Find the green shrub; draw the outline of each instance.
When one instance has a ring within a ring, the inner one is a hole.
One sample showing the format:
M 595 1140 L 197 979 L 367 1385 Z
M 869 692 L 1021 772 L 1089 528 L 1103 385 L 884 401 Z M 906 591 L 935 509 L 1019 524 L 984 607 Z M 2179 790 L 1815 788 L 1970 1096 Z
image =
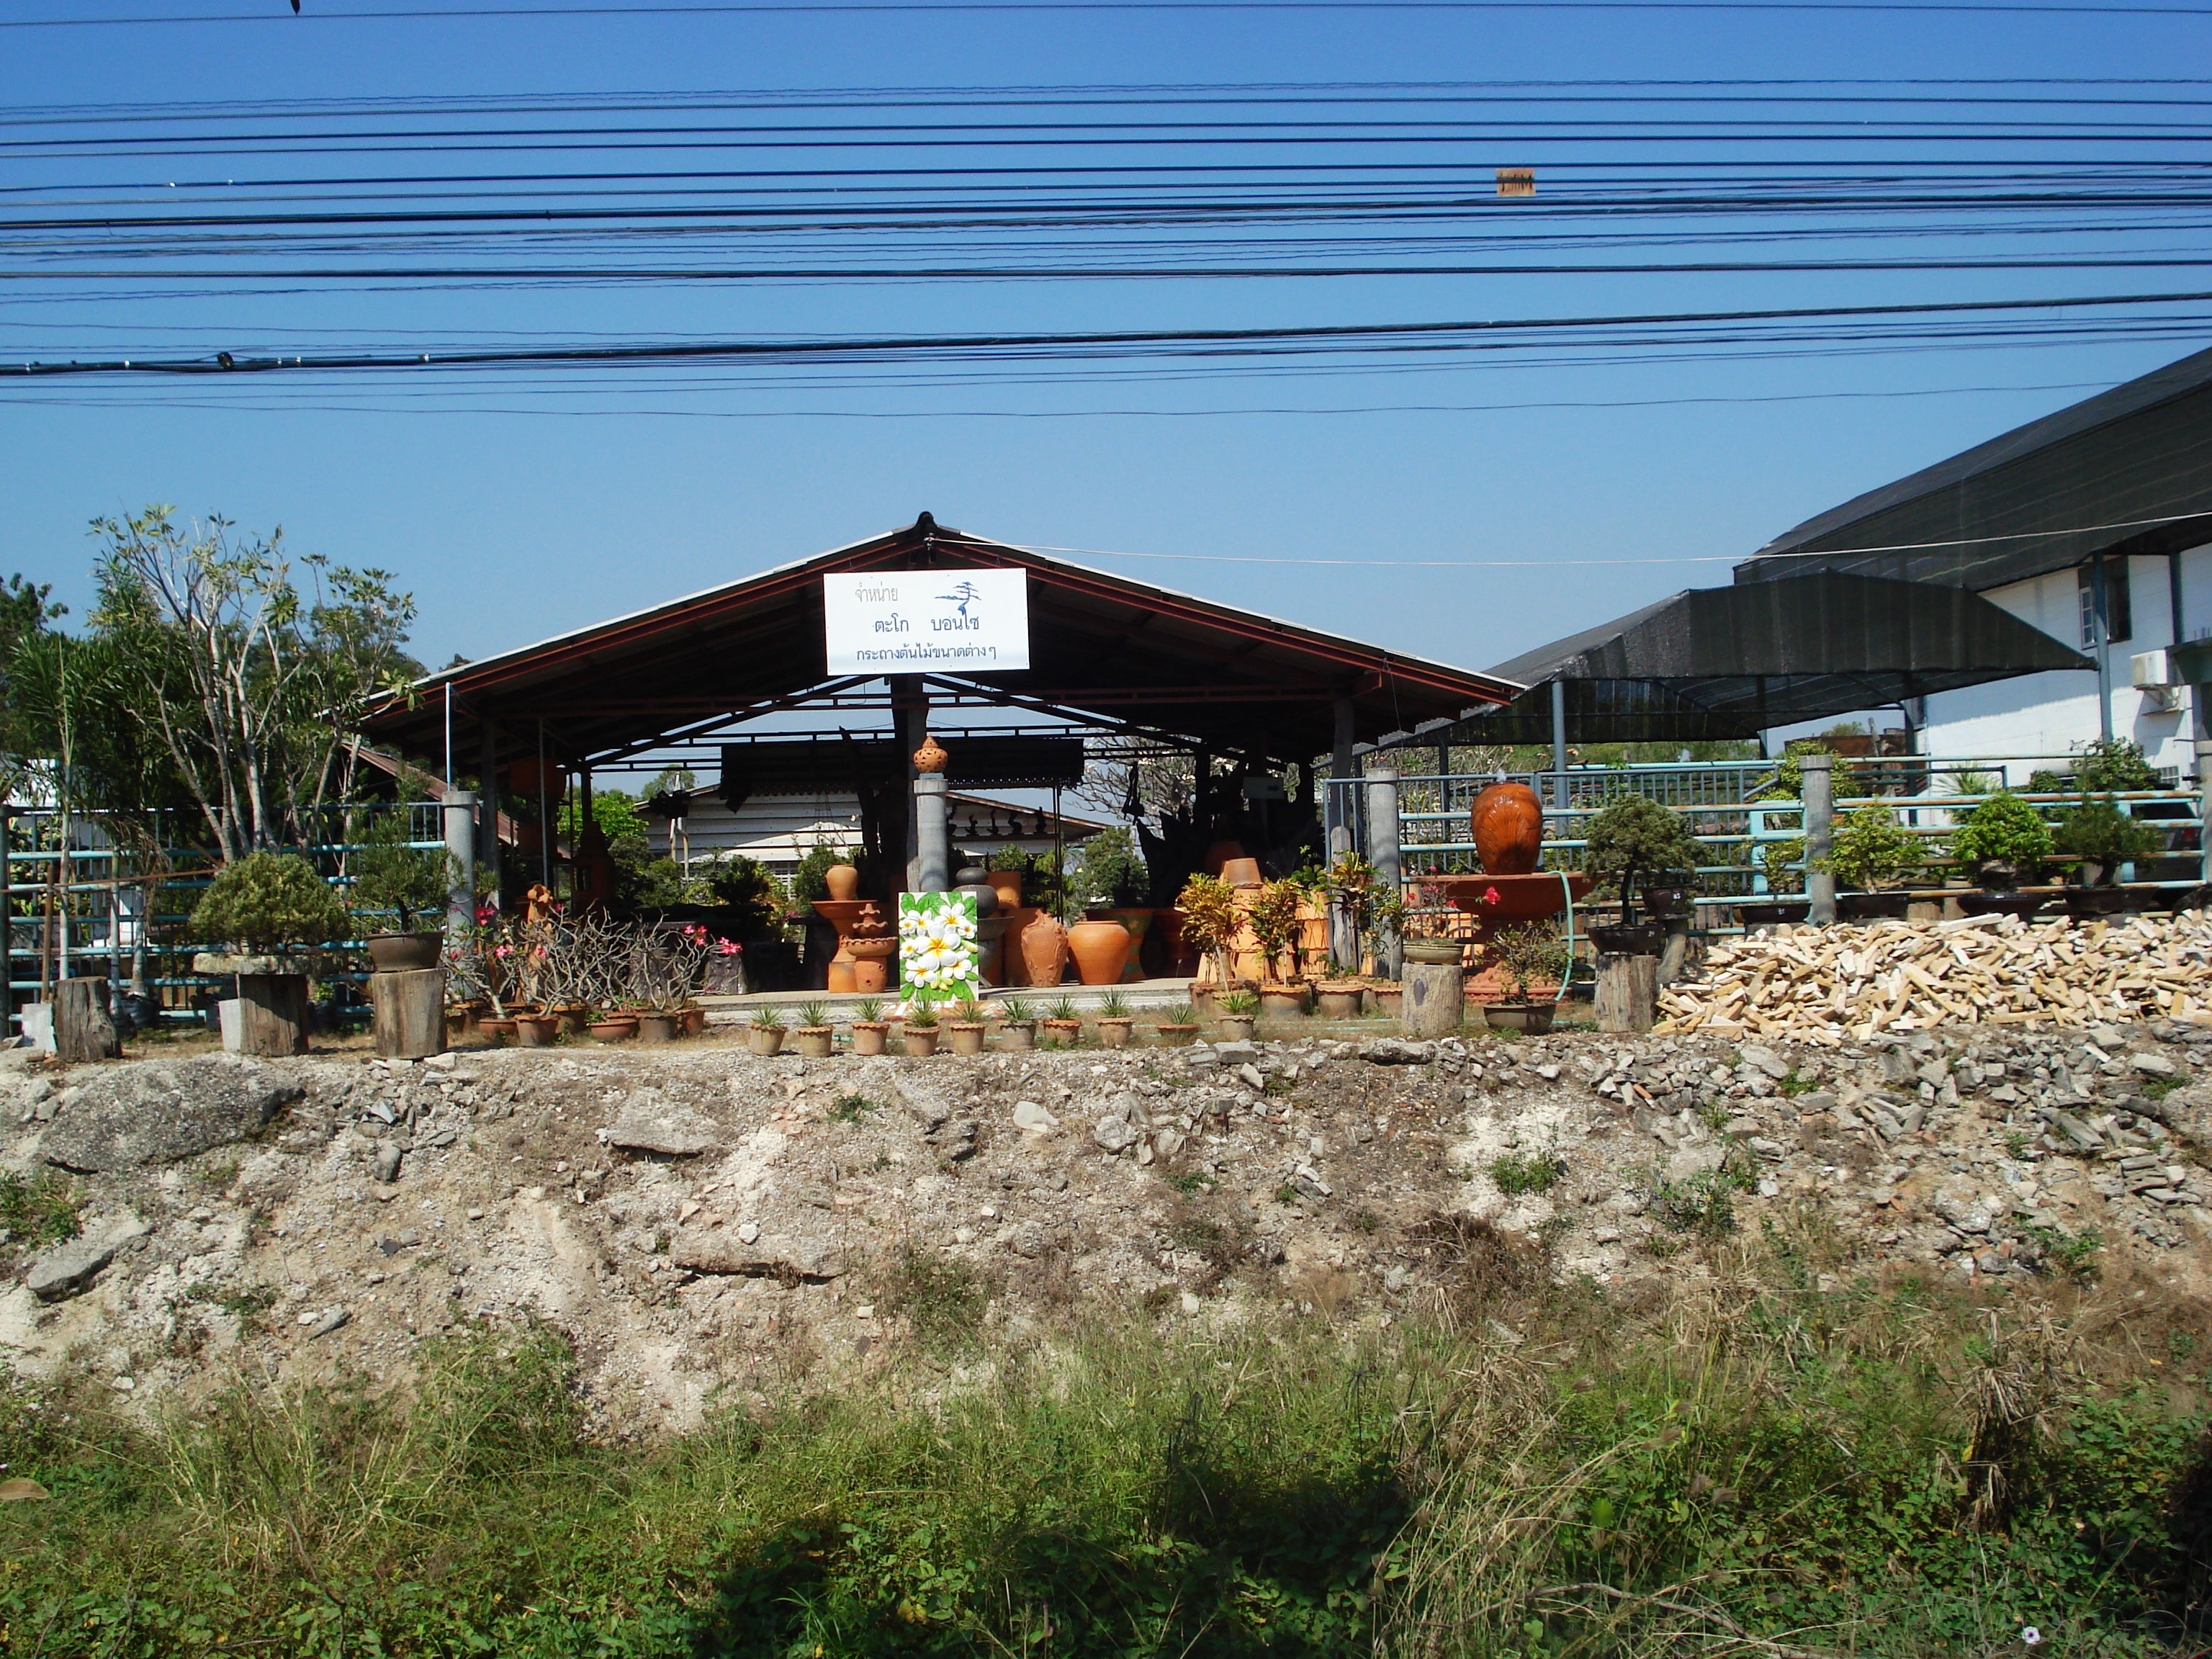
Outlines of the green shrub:
M 419 921 L 436 921 L 447 903 L 447 855 L 442 851 L 409 846 L 410 811 L 404 805 L 374 816 L 361 848 L 348 860 L 354 879 L 349 896 L 354 912 L 380 919 L 383 913 L 396 913 L 398 932 L 412 932 Z
M 80 1226 L 80 1199 L 71 1181 L 51 1169 L 26 1176 L 15 1171 L 0 1170 L 0 1242 L 33 1246 L 64 1241 L 76 1236 Z
M 343 902 L 303 857 L 262 851 L 222 869 L 194 908 L 190 923 L 193 937 L 204 942 L 235 945 L 252 952 L 268 952 L 287 946 L 322 944 L 347 939 L 352 924 Z
M 2051 837 L 2057 850 L 2102 866 L 2101 880 L 2106 884 L 2116 883 L 2121 866 L 2149 858 L 2160 847 L 2155 831 L 2121 811 L 2110 796 L 2094 799 L 2085 793 L 2077 805 L 2063 811 Z
M 1585 870 L 1620 879 L 1632 871 L 1649 876 L 1658 872 L 1696 870 L 1704 857 L 1685 817 L 1644 795 L 1622 795 L 1594 815 L 1583 830 Z
M 1920 869 L 1925 857 L 1922 841 L 1899 823 L 1893 811 L 1886 805 L 1874 802 L 1844 816 L 1837 830 L 1824 867 L 1848 886 L 1873 891 L 1899 885 Z
M 1949 847 L 1953 856 L 1968 866 L 1976 880 L 1981 880 L 1987 866 L 2003 866 L 2002 878 L 2006 885 L 2035 882 L 2040 876 L 2042 864 L 2053 849 L 2050 829 L 2035 808 L 2009 792 L 1995 793 L 1968 813 L 1952 835 Z
M 1565 1162 L 1554 1152 L 1505 1154 L 1492 1161 L 1488 1169 L 1489 1176 L 1501 1193 L 1512 1196 L 1546 1192 L 1566 1173 Z
M 1137 908 L 1151 903 L 1151 875 L 1129 830 L 1117 826 L 1101 831 L 1082 845 L 1078 879 L 1086 905 L 1112 908 Z

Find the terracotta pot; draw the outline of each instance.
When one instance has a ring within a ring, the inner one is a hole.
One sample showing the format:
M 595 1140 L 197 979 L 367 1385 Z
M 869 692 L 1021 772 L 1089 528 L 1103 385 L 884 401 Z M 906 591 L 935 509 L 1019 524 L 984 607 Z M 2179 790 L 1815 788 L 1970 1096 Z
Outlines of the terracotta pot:
M 681 1021 L 676 1014 L 668 1012 L 648 1012 L 640 1015 L 640 1039 L 645 1044 L 667 1044 L 676 1042 Z
M 687 1007 L 678 1012 L 682 1032 L 685 1036 L 697 1036 L 702 1034 L 706 1026 L 707 1014 L 703 1007 Z
M 580 1004 L 564 1006 L 547 1011 L 559 1021 L 561 1030 L 569 1035 L 583 1035 L 590 1022 L 590 1010 Z
M 1554 1003 L 1515 1003 L 1492 1002 L 1483 1006 L 1486 1021 L 1493 1028 L 1518 1030 L 1529 1035 L 1541 1034 L 1551 1030 L 1556 1006 Z
M 1071 1020 L 1047 1019 L 1039 1023 L 1041 1030 L 1048 1037 L 1064 1045 L 1073 1045 L 1079 1036 L 1082 1022 L 1079 1019 Z
M 1170 1046 L 1184 1046 L 1193 1042 L 1200 1028 L 1197 1024 L 1161 1024 L 1153 1027 L 1159 1042 Z
M 540 1048 L 552 1045 L 560 1030 L 560 1019 L 552 1014 L 517 1016 L 514 1024 L 518 1046 Z
M 1221 878 L 1233 887 L 1255 887 L 1262 884 L 1263 881 L 1258 860 L 1249 857 L 1237 857 L 1227 860 L 1222 867 Z
M 949 1022 L 945 1028 L 948 1051 L 954 1054 L 970 1055 L 982 1052 L 987 1026 L 981 1022 Z
M 1401 1011 L 1403 991 L 1402 984 L 1391 984 L 1370 987 L 1369 994 L 1372 1000 L 1375 1012 L 1386 1018 L 1395 1019 L 1399 1018 Z
M 1101 1045 L 1107 1048 L 1117 1048 L 1127 1046 L 1133 1026 L 1133 1020 L 1130 1018 L 1102 1018 L 1096 1022 Z
M 1037 988 L 1057 987 L 1061 981 L 1068 941 L 1068 932 L 1056 919 L 1041 910 L 1021 928 L 1018 944 L 1028 985 Z
M 1261 987 L 1261 994 L 1262 1013 L 1271 1017 L 1303 1017 L 1306 1012 L 1306 988 L 1302 984 L 1279 984 Z
M 1133 943 L 1130 934 L 1119 922 L 1086 919 L 1066 930 L 1067 946 L 1074 956 L 1082 983 L 1088 987 L 1120 983 Z
M 834 1051 L 834 1027 L 795 1027 L 791 1033 L 793 1051 L 802 1058 L 830 1058 Z
M 829 867 L 823 873 L 830 899 L 834 902 L 849 901 L 856 898 L 860 873 L 855 866 L 839 864 Z
M 854 1021 L 850 1027 L 853 1053 L 858 1056 L 880 1055 L 884 1053 L 889 1026 L 886 1023 Z
M 1010 912 L 1021 907 L 1021 872 L 1011 870 L 989 870 L 985 878 L 996 892 L 1000 909 Z
M 487 1018 L 479 1019 L 477 1025 L 478 1031 L 495 1045 L 514 1042 L 516 1028 L 515 1019 L 509 1018 Z
M 380 972 L 419 970 L 438 967 L 443 937 L 440 933 L 404 933 L 387 932 L 368 934 L 363 942 L 374 969 Z
M 1239 842 L 1224 840 L 1210 843 L 1202 860 L 1202 866 L 1208 874 L 1221 876 L 1228 861 L 1244 857 L 1245 850 Z
M 1471 813 L 1473 835 L 1486 875 L 1520 875 L 1536 871 L 1544 836 L 1541 801 L 1527 785 L 1499 781 L 1486 787 L 1475 799 Z
M 1464 959 L 1464 947 L 1460 941 L 1454 939 L 1417 939 L 1405 941 L 1401 949 L 1403 960 L 1436 965 L 1461 965 Z
M 1321 1017 L 1328 1018 L 1351 1018 L 1359 1017 L 1365 987 L 1354 982 L 1325 981 L 1316 987 L 1317 1010 Z
M 1249 1040 L 1252 1037 L 1255 1022 L 1251 1017 L 1224 1014 L 1216 1017 L 1215 1023 L 1217 1034 L 1222 1041 Z
M 447 1012 L 449 1037 L 472 1038 L 481 1035 L 481 1023 L 489 1006 L 481 1000 L 448 1006 Z
M 1036 1028 L 1035 1021 L 1006 1021 L 1000 1027 L 1000 1047 L 1012 1050 L 1030 1050 L 1035 1048 Z
M 748 1049 L 754 1055 L 772 1056 L 780 1053 L 787 1033 L 785 1027 L 748 1024 L 746 1030 Z
M 589 1035 L 600 1042 L 615 1042 L 630 1040 L 638 1036 L 639 1022 L 635 1018 L 610 1018 L 592 1023 L 586 1028 Z
M 902 1028 L 901 1035 L 905 1053 L 909 1057 L 927 1057 L 935 1054 L 940 1030 L 935 1026 L 918 1028 L 908 1025 Z

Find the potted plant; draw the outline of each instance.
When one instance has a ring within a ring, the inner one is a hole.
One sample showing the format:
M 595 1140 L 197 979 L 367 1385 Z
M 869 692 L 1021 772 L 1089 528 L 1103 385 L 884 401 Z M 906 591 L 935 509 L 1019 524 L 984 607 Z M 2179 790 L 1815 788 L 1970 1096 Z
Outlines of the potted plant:
M 1547 921 L 1530 921 L 1501 930 L 1492 940 L 1492 949 L 1502 969 L 1507 996 L 1485 1006 L 1485 1019 L 1493 1027 L 1536 1034 L 1550 1030 L 1556 1007 L 1556 992 L 1569 967 L 1569 953 L 1554 925 Z M 1549 984 L 1553 994 L 1549 1000 L 1539 999 L 1538 988 Z
M 939 1018 L 933 1006 L 925 1001 L 913 1007 L 903 1018 L 901 1029 L 902 1044 L 908 1057 L 928 1057 L 936 1052 L 939 1034 Z
M 1809 913 L 1809 902 L 1802 896 L 1804 885 L 1803 861 L 1806 846 L 1802 836 L 1765 843 L 1758 854 L 1765 875 L 1769 899 L 1749 899 L 1735 905 L 1738 921 L 1745 927 L 1802 922 Z
M 782 1014 L 778 1008 L 771 1005 L 762 1005 L 754 1010 L 748 1024 L 747 1039 L 750 1053 L 764 1057 L 775 1055 L 780 1052 L 787 1033 Z
M 1190 1003 L 1185 1002 L 1168 1010 L 1164 1018 L 1154 1025 L 1155 1036 L 1164 1043 L 1172 1046 L 1185 1046 L 1194 1040 L 1200 1028 L 1195 1010 Z
M 1358 1018 L 1366 987 L 1362 981 L 1344 975 L 1339 964 L 1332 959 L 1326 976 L 1316 983 L 1316 1012 L 1323 1018 L 1341 1019 Z
M 562 1021 L 557 1014 L 538 1010 L 519 1011 L 515 1012 L 513 1021 L 517 1046 L 537 1048 L 553 1046 L 561 1033 Z
M 408 845 L 408 809 L 404 806 L 375 816 L 359 849 L 349 857 L 352 909 L 362 918 L 396 915 L 397 930 L 364 931 L 364 943 L 375 970 L 386 972 L 436 968 L 443 937 L 441 927 L 418 928 L 418 922 L 436 922 L 447 902 L 447 858 L 444 852 Z
M 1971 914 L 2005 913 L 2027 916 L 2041 907 L 2043 897 L 2015 891 L 2021 884 L 2036 883 L 2054 848 L 2050 827 L 2033 806 L 2007 790 L 1992 793 L 1962 819 L 1950 838 L 1950 852 L 1984 890 L 1960 896 L 1960 906 Z
M 201 942 L 229 946 L 234 954 L 204 953 L 194 957 L 194 972 L 239 978 L 237 1004 L 224 1028 L 225 1048 L 264 1056 L 307 1053 L 308 963 L 302 949 L 341 941 L 351 930 L 344 903 L 302 856 L 264 852 L 237 860 L 220 871 L 191 913 L 190 932 Z
M 959 1004 L 959 1018 L 946 1023 L 945 1029 L 949 1050 L 955 1054 L 971 1055 L 981 1053 L 987 1029 L 987 1014 L 983 1005 L 975 998 L 966 998 Z
M 1650 910 L 1650 898 L 1655 890 L 1680 896 L 1704 856 L 1684 817 L 1645 795 L 1626 793 L 1594 814 L 1584 829 L 1584 870 L 1612 879 L 1620 891 L 1623 925 L 1628 925 L 1641 877 L 1644 879 L 1645 909 Z
M 1118 990 L 1109 990 L 1103 1000 L 1096 1023 L 1101 1045 L 1109 1048 L 1120 1048 L 1127 1044 L 1133 1025 L 1133 1018 L 1126 999 Z
M 1279 993 L 1294 988 L 1303 1012 L 1304 986 L 1297 983 L 1297 945 L 1302 932 L 1301 909 L 1306 898 L 1305 890 L 1296 881 L 1286 878 L 1263 883 L 1252 902 L 1247 917 L 1270 979 L 1261 994 L 1265 1001 L 1270 988 Z M 1281 971 L 1285 957 L 1289 958 L 1289 972 Z
M 827 1058 L 834 1053 L 834 1031 L 827 1006 L 820 1000 L 809 1000 L 800 1004 L 799 1025 L 790 1033 L 796 1054 L 805 1058 Z
M 1048 1041 L 1056 1046 L 1073 1046 L 1079 1039 L 1082 1023 L 1077 1007 L 1071 996 L 1062 995 L 1049 1006 L 1047 1017 L 1040 1024 Z
M 1222 994 L 1215 999 L 1217 1012 L 1215 1023 L 1218 1034 L 1224 1040 L 1248 1040 L 1252 1036 L 1259 1005 L 1258 997 L 1251 992 L 1240 990 Z
M 879 998 L 861 998 L 854 1006 L 854 1016 L 850 1025 L 853 1051 L 856 1056 L 871 1056 L 883 1054 L 890 1026 L 882 1018 L 883 1005 Z
M 1921 868 L 1925 855 L 1921 841 L 1899 824 L 1890 807 L 1877 801 L 1847 815 L 1836 832 L 1831 852 L 1822 867 L 1854 890 L 1838 896 L 1838 915 L 1853 920 L 1904 916 L 1909 904 L 1909 896 L 1899 889 Z
M 1002 1041 L 1006 1048 L 1019 1050 L 1033 1049 L 1036 1045 L 1036 1021 L 1026 1000 L 1017 996 L 1008 996 L 1001 1005 L 1003 1015 L 1000 1029 Z
M 2079 915 L 2110 915 L 2129 908 L 2132 897 L 2117 885 L 2121 866 L 2149 858 L 2158 848 L 2157 833 L 2122 811 L 2110 795 L 2094 798 L 2084 793 L 2076 805 L 2065 810 L 2055 829 L 2052 840 L 2057 850 L 2077 857 L 2077 886 L 2068 889 L 2066 901 L 2069 914 Z
M 1182 935 L 1186 945 L 1205 957 L 1214 968 L 1216 989 L 1227 990 L 1233 985 L 1229 951 L 1242 925 L 1234 889 L 1220 878 L 1194 873 L 1182 890 L 1176 907 L 1182 915 Z
M 588 1024 L 586 1029 L 590 1036 L 602 1043 L 628 1041 L 638 1036 L 641 1022 L 636 1015 L 609 1011 Z

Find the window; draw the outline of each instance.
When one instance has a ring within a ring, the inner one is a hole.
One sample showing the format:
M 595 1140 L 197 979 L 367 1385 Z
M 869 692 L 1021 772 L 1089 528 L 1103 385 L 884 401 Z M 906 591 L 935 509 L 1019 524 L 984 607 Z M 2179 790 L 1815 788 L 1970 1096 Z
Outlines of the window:
M 2106 557 L 2102 560 L 2107 624 L 2106 635 L 2107 643 L 2129 641 L 2132 635 L 2131 611 L 2127 557 Z M 2097 561 L 2077 567 L 2077 597 L 2081 644 L 2086 651 L 2096 644 L 2094 614 Z

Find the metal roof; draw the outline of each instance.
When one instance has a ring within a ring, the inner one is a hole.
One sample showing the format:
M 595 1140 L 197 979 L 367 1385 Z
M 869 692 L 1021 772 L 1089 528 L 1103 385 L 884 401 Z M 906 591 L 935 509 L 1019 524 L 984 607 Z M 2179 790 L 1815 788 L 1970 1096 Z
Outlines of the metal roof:
M 542 720 L 550 754 L 569 761 L 605 757 L 668 734 L 702 732 L 866 682 L 826 682 L 821 580 L 830 574 L 872 569 L 1016 567 L 1028 570 L 1032 670 L 958 676 L 956 683 L 1016 708 L 1105 720 L 1187 738 L 1221 751 L 1300 761 L 1332 748 L 1334 701 L 1349 696 L 1361 737 L 1503 702 L 1520 688 L 1499 679 L 1096 570 L 1058 557 L 941 527 L 925 514 L 915 526 L 427 678 L 371 712 L 365 728 L 375 739 L 424 757 L 442 750 L 450 687 L 454 750 L 474 771 L 481 721 L 498 726 L 506 755 L 531 752 Z M 956 676 L 928 675 L 933 684 L 951 687 Z
M 1686 591 L 1498 665 L 1492 673 L 1530 685 L 1510 704 L 1462 723 L 1455 740 L 1474 743 L 1543 743 L 1552 738 L 1551 683 L 1564 684 L 1570 734 L 1575 741 L 1681 741 L 1749 738 L 1770 727 L 1887 705 L 1907 698 L 2030 672 L 2094 668 L 2089 659 L 1966 589 L 1823 571 L 1726 587 Z
M 2207 349 L 2035 421 L 1818 515 L 1775 539 L 1734 571 L 1737 582 L 1767 580 L 1812 568 L 1842 570 L 1984 589 L 2076 565 L 2105 552 L 2164 553 L 2212 541 L 2212 349 Z

